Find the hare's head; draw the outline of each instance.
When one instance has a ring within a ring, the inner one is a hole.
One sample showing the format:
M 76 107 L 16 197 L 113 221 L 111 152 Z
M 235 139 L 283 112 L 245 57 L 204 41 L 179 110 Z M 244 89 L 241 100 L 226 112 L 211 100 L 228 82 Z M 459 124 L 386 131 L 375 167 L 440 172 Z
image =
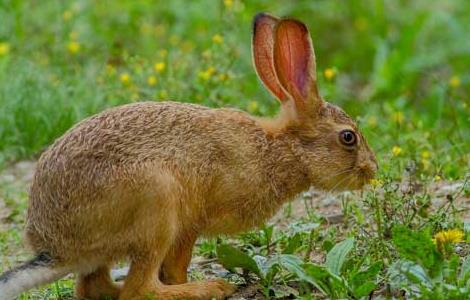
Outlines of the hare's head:
M 292 143 L 292 150 L 303 163 L 313 186 L 326 190 L 356 189 L 361 187 L 375 176 L 377 168 L 377 163 L 374 155 L 354 121 L 340 108 L 326 102 L 322 99 L 318 90 L 316 79 L 316 67 L 314 50 L 308 29 L 303 23 L 292 19 L 281 19 L 265 14 L 258 14 L 254 20 L 252 51 L 255 67 L 260 78 L 269 91 L 281 102 L 281 113 L 279 118 L 271 125 L 273 134 L 287 138 Z

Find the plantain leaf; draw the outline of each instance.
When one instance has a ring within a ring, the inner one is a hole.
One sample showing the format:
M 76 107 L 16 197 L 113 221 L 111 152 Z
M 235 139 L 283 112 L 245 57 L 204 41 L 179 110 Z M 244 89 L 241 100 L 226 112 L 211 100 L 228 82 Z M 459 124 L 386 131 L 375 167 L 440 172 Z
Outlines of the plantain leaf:
M 328 270 L 333 274 L 339 276 L 341 272 L 341 269 L 345 261 L 348 254 L 352 249 L 354 245 L 354 238 L 349 238 L 335 245 L 328 253 L 326 259 L 325 265 Z
M 263 275 L 258 266 L 257 262 L 251 257 L 247 254 L 236 248 L 230 245 L 226 244 L 222 244 L 217 246 L 217 255 L 219 260 L 224 267 L 229 270 L 233 270 L 238 267 L 252 272 L 256 274 L 263 279 Z

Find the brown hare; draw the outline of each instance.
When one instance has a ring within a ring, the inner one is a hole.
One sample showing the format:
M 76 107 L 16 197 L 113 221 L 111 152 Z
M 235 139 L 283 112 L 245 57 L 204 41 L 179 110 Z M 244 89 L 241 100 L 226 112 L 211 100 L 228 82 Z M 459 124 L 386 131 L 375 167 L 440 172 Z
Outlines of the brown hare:
M 78 297 L 90 299 L 112 298 L 117 299 L 223 299 L 234 292 L 234 287 L 222 280 L 187 283 L 187 270 L 193 246 L 198 237 L 232 234 L 255 227 L 271 217 L 282 205 L 310 187 L 327 190 L 360 188 L 375 175 L 377 167 L 375 156 L 353 120 L 339 108 L 324 101 L 317 88 L 314 50 L 307 27 L 301 22 L 291 19 L 278 19 L 265 13 L 254 18 L 253 39 L 253 58 L 258 75 L 266 87 L 281 103 L 280 114 L 274 119 L 258 118 L 236 109 L 212 109 L 197 105 L 171 102 L 143 102 L 112 108 L 82 121 L 57 140 L 40 158 L 31 188 L 25 236 L 36 257 L 22 265 L 0 276 L 0 300 L 11 299 L 25 290 L 54 281 L 70 273 L 77 273 L 76 293 Z M 122 286 L 115 285 L 110 278 L 110 266 L 122 259 L 130 261 L 130 270 Z

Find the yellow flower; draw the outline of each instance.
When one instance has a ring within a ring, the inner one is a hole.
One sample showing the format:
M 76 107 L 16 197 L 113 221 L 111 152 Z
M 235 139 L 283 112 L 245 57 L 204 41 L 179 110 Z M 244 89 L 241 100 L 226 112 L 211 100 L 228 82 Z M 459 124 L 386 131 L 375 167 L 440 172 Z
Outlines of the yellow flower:
M 332 80 L 336 75 L 336 70 L 332 68 L 328 68 L 324 70 L 324 75 L 327 80 Z
M 372 116 L 368 118 L 368 125 L 372 127 L 376 127 L 377 123 L 377 118 L 374 116 Z
M 258 103 L 259 102 L 254 101 L 250 101 L 247 106 L 247 110 L 251 113 L 253 113 L 257 111 L 259 106 Z
M 399 156 L 402 152 L 402 148 L 398 146 L 394 146 L 392 149 L 392 152 L 393 156 Z
M 403 112 L 399 111 L 395 112 L 392 116 L 393 121 L 399 124 L 402 124 L 404 120 L 404 116 Z
M 226 8 L 230 9 L 233 5 L 233 0 L 224 0 L 224 4 Z
M 451 230 L 446 230 L 438 232 L 434 237 L 433 242 L 437 245 L 438 249 L 447 244 L 454 244 L 463 242 L 464 234 L 461 230 L 457 229 L 449 229 Z
M 67 10 L 65 11 L 64 11 L 62 16 L 64 21 L 68 21 L 72 18 L 73 14 L 72 11 L 68 10 Z
M 430 158 L 431 154 L 429 151 L 425 150 L 426 151 L 421 152 L 421 155 L 422 159 L 426 159 Z
M 149 76 L 147 79 L 147 83 L 149 86 L 153 86 L 156 85 L 157 81 L 156 77 L 154 76 Z
M 155 71 L 159 72 L 163 72 L 164 71 L 166 66 L 164 62 L 159 62 L 155 64 L 154 67 Z
M 421 162 L 423 166 L 424 171 L 425 170 L 428 170 L 431 164 L 431 162 L 427 159 L 423 159 Z
M 129 84 L 130 82 L 130 75 L 127 73 L 122 73 L 119 78 L 122 83 L 125 84 Z
M 222 44 L 224 40 L 224 38 L 219 34 L 215 34 L 212 38 L 213 43 L 218 44 Z
M 374 179 L 376 178 L 372 179 L 369 182 L 372 186 L 377 187 L 382 185 L 383 183 L 383 181 L 379 179 Z
M 230 77 L 228 74 L 224 73 L 220 74 L 219 74 L 217 78 L 219 81 L 225 81 L 229 79 Z
M 449 84 L 452 88 L 456 88 L 460 86 L 461 82 L 460 78 L 458 78 L 460 77 L 455 75 L 453 76 L 449 79 Z
M 437 181 L 441 181 L 442 180 L 441 176 L 437 175 L 435 175 L 434 180 Z
M 72 54 L 77 54 L 80 50 L 80 45 L 79 43 L 75 41 L 72 41 L 68 43 L 67 47 L 68 51 Z
M 198 75 L 201 79 L 206 80 L 206 81 L 210 79 L 215 72 L 215 68 L 213 67 L 209 67 L 208 69 L 204 71 L 200 71 L 198 74 Z
M 8 54 L 10 50 L 10 46 L 9 43 L 5 42 L 0 42 L 0 56 L 3 56 Z

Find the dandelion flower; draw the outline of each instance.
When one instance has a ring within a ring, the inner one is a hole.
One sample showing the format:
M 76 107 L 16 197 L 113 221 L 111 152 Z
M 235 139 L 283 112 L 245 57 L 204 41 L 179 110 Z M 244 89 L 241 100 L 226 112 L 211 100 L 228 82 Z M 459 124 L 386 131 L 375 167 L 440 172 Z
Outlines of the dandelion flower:
M 403 112 L 399 111 L 395 112 L 392 116 L 393 121 L 399 124 L 402 124 L 404 120 L 404 116 Z
M 224 73 L 220 74 L 219 74 L 217 78 L 219 81 L 225 81 L 229 79 L 230 77 L 228 74 Z
M 431 154 L 429 151 L 425 150 L 426 151 L 421 152 L 421 155 L 422 159 L 426 159 L 430 158 Z
M 372 186 L 377 187 L 383 185 L 383 181 L 379 179 L 374 179 L 376 178 L 372 179 L 369 182 Z
M 399 156 L 402 152 L 402 148 L 398 146 L 394 146 L 392 149 L 392 155 L 396 157 L 397 156 Z
M 155 76 L 149 76 L 147 79 L 147 84 L 150 86 L 155 86 L 157 82 L 157 80 Z
M 73 14 L 72 11 L 68 10 L 67 10 L 63 12 L 62 16 L 64 21 L 68 21 L 72 18 Z
M 3 56 L 8 54 L 10 50 L 10 46 L 9 43 L 5 42 L 0 42 L 0 56 Z
M 449 250 L 448 246 L 459 243 L 463 242 L 463 239 L 465 235 L 460 229 L 449 229 L 451 230 L 446 230 L 440 231 L 434 235 L 433 241 L 437 248 L 437 250 L 443 254 L 449 253 L 448 248 Z
M 155 71 L 159 72 L 160 73 L 164 71 L 166 66 L 167 65 L 163 62 L 159 62 L 155 64 L 154 67 Z
M 254 101 L 250 101 L 247 106 L 247 110 L 251 113 L 253 113 L 257 111 L 259 107 L 258 102 Z
M 224 0 L 224 4 L 226 8 L 230 9 L 233 5 L 233 0 Z
M 122 83 L 125 84 L 129 84 L 130 82 L 130 75 L 127 73 L 122 73 L 119 78 Z
M 75 41 L 72 41 L 68 43 L 67 46 L 68 51 L 72 54 L 77 54 L 80 50 L 81 47 L 79 43 Z
M 336 75 L 336 70 L 332 68 L 328 68 L 324 70 L 324 75 L 327 80 L 332 80 Z
M 218 44 L 222 44 L 224 40 L 224 38 L 219 34 L 215 34 L 212 38 L 213 43 Z
M 460 76 L 453 75 L 455 76 L 452 76 L 449 80 L 449 85 L 453 88 L 457 88 L 461 85 L 461 81 L 459 77 Z
M 198 74 L 199 78 L 200 78 L 206 81 L 210 79 L 215 72 L 216 71 L 214 67 L 209 67 L 207 70 L 199 72 Z

